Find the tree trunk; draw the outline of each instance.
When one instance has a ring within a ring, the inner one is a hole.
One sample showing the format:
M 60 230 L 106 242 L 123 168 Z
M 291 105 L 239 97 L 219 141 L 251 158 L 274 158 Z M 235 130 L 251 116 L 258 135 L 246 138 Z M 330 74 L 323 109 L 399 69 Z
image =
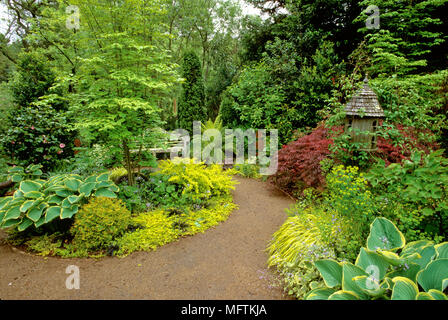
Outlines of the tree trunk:
M 3 196 L 7 191 L 8 190 L 15 184 L 12 180 L 8 180 L 8 181 L 1 183 L 0 184 L 0 196 Z
M 125 161 L 125 165 L 128 173 L 128 182 L 129 186 L 133 186 L 135 184 L 134 177 L 134 172 L 132 164 L 131 155 L 127 141 L 123 141 L 123 148 Z

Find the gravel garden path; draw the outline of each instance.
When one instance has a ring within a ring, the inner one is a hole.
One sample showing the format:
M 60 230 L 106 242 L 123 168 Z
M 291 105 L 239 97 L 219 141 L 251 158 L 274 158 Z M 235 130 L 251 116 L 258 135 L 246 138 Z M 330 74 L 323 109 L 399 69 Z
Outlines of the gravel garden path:
M 285 299 L 280 288 L 275 285 L 275 276 L 266 269 L 267 254 L 264 249 L 272 235 L 286 219 L 285 209 L 294 202 L 268 184 L 254 180 L 238 178 L 241 183 L 234 194 L 234 200 L 241 208 L 234 212 L 226 222 L 202 234 L 184 238 L 160 248 L 156 251 L 135 253 L 123 259 L 109 257 L 100 259 L 74 259 L 44 258 L 24 253 L 3 243 L 0 234 L 0 299 L 185 299 L 201 300 L 206 299 L 245 299 L 256 300 Z M 68 276 L 65 272 L 68 265 L 77 265 L 80 270 L 80 290 L 67 290 L 65 283 Z

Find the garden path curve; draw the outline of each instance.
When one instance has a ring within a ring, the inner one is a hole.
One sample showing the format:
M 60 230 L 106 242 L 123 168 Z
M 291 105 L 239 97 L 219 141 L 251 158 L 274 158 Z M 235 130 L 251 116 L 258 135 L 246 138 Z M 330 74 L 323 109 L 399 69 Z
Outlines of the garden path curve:
M 232 213 L 228 220 L 215 228 L 194 236 L 180 239 L 153 252 L 139 252 L 122 259 L 108 257 L 99 260 L 89 259 L 73 259 L 45 258 L 23 253 L 5 244 L 0 244 L 0 299 L 175 299 L 220 299 L 224 300 L 241 299 L 259 300 L 264 299 L 284 299 L 281 288 L 273 285 L 274 276 L 266 270 L 267 255 L 265 248 L 272 235 L 286 219 L 285 209 L 294 202 L 267 183 L 249 179 L 237 178 L 240 182 L 234 194 L 234 198 L 240 209 Z M 67 276 L 65 272 L 68 265 L 77 265 L 80 269 L 81 290 L 67 290 L 65 284 Z

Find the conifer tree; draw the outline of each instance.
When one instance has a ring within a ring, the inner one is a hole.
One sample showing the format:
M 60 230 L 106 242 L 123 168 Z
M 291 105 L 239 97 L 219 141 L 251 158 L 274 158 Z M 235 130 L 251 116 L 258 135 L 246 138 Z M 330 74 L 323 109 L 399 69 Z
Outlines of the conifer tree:
M 180 127 L 189 131 L 192 132 L 193 128 L 193 122 L 198 121 L 205 122 L 207 119 L 207 113 L 205 107 L 205 92 L 200 61 L 197 55 L 193 52 L 189 52 L 184 55 L 182 70 L 182 75 L 185 80 L 182 87 L 182 95 L 179 104 L 179 111 L 178 118 Z

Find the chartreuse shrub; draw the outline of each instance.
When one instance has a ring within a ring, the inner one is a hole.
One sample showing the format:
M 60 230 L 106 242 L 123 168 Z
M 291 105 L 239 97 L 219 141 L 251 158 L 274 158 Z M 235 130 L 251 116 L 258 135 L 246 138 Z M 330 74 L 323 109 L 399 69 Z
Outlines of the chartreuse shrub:
M 428 155 L 422 155 L 422 153 L 414 153 L 409 160 L 405 160 L 400 164 L 392 164 L 386 168 L 384 161 L 381 161 L 372 168 L 366 176 L 371 185 L 375 200 L 384 216 L 394 222 L 410 241 L 426 239 L 430 240 L 443 241 L 447 239 L 448 221 L 448 160 L 441 155 L 443 151 L 439 150 Z
M 74 237 L 73 242 L 75 246 L 91 250 L 96 250 L 105 249 L 110 246 L 114 240 L 124 234 L 128 228 L 131 221 L 131 214 L 124 205 L 122 201 L 118 199 L 113 199 L 101 197 L 91 198 L 89 203 L 83 206 L 77 214 L 73 225 L 70 232 Z
M 90 196 L 115 198 L 119 188 L 110 180 L 108 173 L 97 176 L 91 176 L 84 180 L 80 176 L 67 174 L 54 176 L 46 180 L 25 180 L 21 182 L 18 189 L 13 196 L 7 197 L 0 199 L 0 228 L 16 228 L 20 233 L 33 226 L 39 228 L 57 219 L 63 220 L 72 218 L 78 211 L 80 207 Z
M 179 231 L 173 227 L 173 220 L 162 210 L 158 210 L 152 212 L 144 213 L 133 219 L 134 222 L 142 227 L 142 228 L 134 232 L 125 234 L 122 238 L 118 239 L 117 244 L 119 248 L 117 255 L 124 256 L 136 251 L 147 251 L 154 250 L 159 247 L 176 240 L 179 236 Z
M 160 209 L 153 211 L 140 214 L 132 220 L 132 224 L 139 226 L 136 231 L 127 233 L 115 242 L 118 248 L 116 255 L 121 256 L 126 256 L 136 251 L 147 251 L 154 250 L 159 247 L 176 240 L 180 237 L 201 233 L 227 219 L 231 212 L 235 210 L 237 206 L 233 204 L 230 196 L 216 197 L 210 206 L 196 211 L 190 209 L 186 213 L 175 210 Z
M 223 170 L 222 165 L 213 164 L 207 167 L 204 163 L 189 159 L 187 160 L 179 158 L 172 161 L 170 160 L 162 161 L 159 166 L 161 174 L 169 177 L 168 181 L 182 187 L 183 189 L 182 194 L 188 196 L 192 199 L 200 199 L 209 198 L 215 196 L 227 195 L 234 189 L 237 182 L 232 179 L 235 172 L 234 170 Z
M 367 300 L 374 299 L 409 300 L 448 300 L 445 293 L 448 286 L 448 242 L 436 245 L 432 241 L 422 240 L 406 244 L 405 237 L 391 221 L 385 218 L 377 218 L 371 225 L 370 232 L 366 244 L 366 248 L 361 248 L 355 263 L 344 262 L 328 259 L 319 260 L 314 263 L 327 287 L 313 289 L 306 296 L 306 300 Z
M 113 182 L 118 183 L 118 180 L 123 177 L 127 176 L 128 171 L 124 168 L 114 168 L 110 173 L 110 180 L 115 181 Z

